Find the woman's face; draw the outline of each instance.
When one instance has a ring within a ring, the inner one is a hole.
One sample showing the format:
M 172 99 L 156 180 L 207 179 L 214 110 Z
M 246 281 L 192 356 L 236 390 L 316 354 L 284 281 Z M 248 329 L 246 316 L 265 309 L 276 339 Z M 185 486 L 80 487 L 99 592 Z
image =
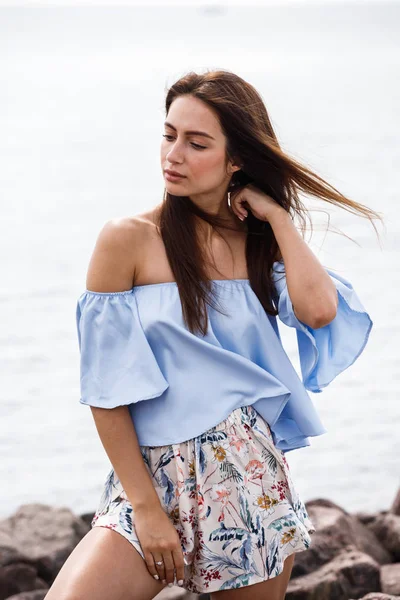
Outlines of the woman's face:
M 161 164 L 166 190 L 173 195 L 195 197 L 217 192 L 224 193 L 229 183 L 232 173 L 227 173 L 226 160 L 226 139 L 215 115 L 211 109 L 200 100 L 192 96 L 180 96 L 174 100 L 170 107 L 164 126 L 164 135 L 161 145 Z M 183 177 L 173 181 L 168 179 L 165 169 L 179 172 Z M 237 169 L 232 166 L 232 172 Z

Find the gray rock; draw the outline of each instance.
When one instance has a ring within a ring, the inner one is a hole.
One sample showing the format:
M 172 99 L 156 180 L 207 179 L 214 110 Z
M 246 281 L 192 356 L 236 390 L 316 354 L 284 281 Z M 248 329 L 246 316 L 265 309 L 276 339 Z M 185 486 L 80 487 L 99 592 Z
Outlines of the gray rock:
M 48 588 L 46 582 L 39 578 L 35 566 L 30 565 L 22 562 L 16 562 L 0 568 L 0 600 L 4 600 L 15 594 L 32 590 Z
M 34 561 L 32 561 L 24 554 L 18 551 L 14 548 L 6 546 L 0 546 L 0 569 L 4 566 L 18 562 L 27 562 L 30 564 L 34 564 Z
M 381 591 L 379 564 L 368 555 L 350 547 L 342 550 L 335 558 L 312 573 L 290 580 L 285 600 L 347 600 L 352 597 L 358 598 L 372 590 Z
M 385 511 L 381 511 L 373 513 L 358 512 L 354 513 L 354 515 L 359 521 L 365 525 L 367 525 L 371 523 L 376 520 L 379 516 L 384 515 L 388 513 L 388 511 L 384 510 Z
M 390 513 L 392 513 L 398 516 L 400 516 L 400 487 L 399 489 L 396 496 L 390 509 Z
M 43 588 L 47 587 L 46 583 L 38 569 L 35 561 L 13 548 L 4 547 L 0 547 L 0 600 L 7 598 L 13 594 L 32 589 Z
M 388 512 L 387 514 L 378 516 L 375 520 L 367 525 L 367 526 L 376 536 L 379 541 L 386 550 L 391 553 L 394 561 L 400 561 L 400 516 Z
M 383 565 L 381 568 L 381 583 L 382 591 L 387 594 L 400 595 L 400 563 L 393 563 L 395 564 Z
M 384 546 L 380 542 L 376 535 L 366 526 L 353 516 L 350 516 L 346 518 L 349 534 L 353 539 L 353 543 L 356 548 L 372 557 L 375 561 L 381 565 L 391 563 L 393 559 L 392 556 Z
M 93 519 L 95 513 L 93 512 L 89 512 L 91 513 L 84 513 L 79 515 L 79 518 L 86 524 L 89 529 L 91 528 L 91 523 Z
M 88 526 L 68 508 L 61 507 L 57 508 L 48 505 L 37 503 L 21 505 L 14 514 L 6 519 L 0 521 L 0 545 L 16 549 L 34 559 L 40 558 L 59 551 L 68 547 L 71 551 L 89 530 Z
M 22 591 L 33 590 L 39 587 L 44 588 L 52 583 L 58 572 L 71 552 L 84 535 L 89 531 L 90 527 L 68 508 L 56 508 L 44 504 L 36 503 L 20 506 L 14 514 L 0 522 L 0 582 L 5 577 L 8 582 L 10 570 L 4 571 L 5 567 L 22 563 L 19 578 L 23 584 L 26 572 L 27 580 L 32 581 L 32 569 L 36 570 L 37 583 L 28 587 L 21 587 L 11 591 L 8 595 L 15 594 Z M 2 598 L 0 585 L 0 600 Z
M 321 499 L 306 502 L 306 507 L 310 517 L 316 528 L 316 532 L 312 536 L 311 546 L 303 552 L 296 553 L 292 574 L 292 579 L 312 572 L 332 560 L 344 549 L 351 546 L 370 556 L 379 564 L 391 563 L 393 559 L 391 555 L 379 541 L 374 533 L 357 518 L 349 513 L 340 506 L 330 501 Z

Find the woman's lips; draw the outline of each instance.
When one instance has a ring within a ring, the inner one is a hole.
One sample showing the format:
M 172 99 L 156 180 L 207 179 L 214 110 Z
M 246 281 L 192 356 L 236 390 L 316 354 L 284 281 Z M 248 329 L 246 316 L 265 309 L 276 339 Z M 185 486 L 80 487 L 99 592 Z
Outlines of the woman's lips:
M 165 171 L 164 173 L 165 177 L 168 181 L 175 182 L 182 180 L 185 177 L 181 175 L 174 175 Z

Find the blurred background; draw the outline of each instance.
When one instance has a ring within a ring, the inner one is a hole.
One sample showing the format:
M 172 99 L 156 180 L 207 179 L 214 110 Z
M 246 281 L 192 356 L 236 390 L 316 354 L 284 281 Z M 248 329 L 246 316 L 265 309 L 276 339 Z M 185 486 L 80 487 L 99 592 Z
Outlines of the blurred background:
M 359 359 L 320 394 L 310 394 L 329 433 L 310 439 L 311 446 L 286 454 L 302 499 L 329 498 L 350 511 L 388 509 L 399 485 L 400 415 L 399 293 L 400 289 L 399 132 L 400 3 L 396 2 L 308 1 L 202 3 L 186 1 L 182 3 L 86 2 L 0 2 L 0 171 L 1 329 L 0 478 L 4 485 L 0 500 L 0 518 L 8 517 L 22 503 L 39 502 L 69 507 L 79 514 L 95 510 L 110 465 L 97 434 L 89 407 L 79 404 L 79 354 L 75 318 L 76 299 L 84 290 L 88 264 L 99 230 L 109 218 L 138 214 L 162 201 L 164 186 L 158 152 L 162 137 L 166 88 L 187 71 L 223 68 L 234 71 L 260 90 L 282 147 L 348 196 L 383 214 L 385 229 L 376 220 L 380 241 L 369 221 L 317 201 L 308 201 L 315 226 L 306 239 L 323 264 L 350 280 L 374 323 L 369 342 Z M 299 371 L 296 332 L 279 323 L 285 349 Z

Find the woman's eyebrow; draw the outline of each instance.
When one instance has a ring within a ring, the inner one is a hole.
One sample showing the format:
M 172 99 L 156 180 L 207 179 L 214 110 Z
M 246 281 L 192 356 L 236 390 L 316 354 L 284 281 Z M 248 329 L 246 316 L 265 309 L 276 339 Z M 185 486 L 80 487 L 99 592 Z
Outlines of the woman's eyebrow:
M 213 140 L 216 140 L 212 136 L 205 132 L 194 130 L 188 130 L 184 133 L 188 134 L 192 134 L 203 136 Z M 166 121 L 164 124 L 164 125 L 169 127 L 175 131 L 177 131 L 175 127 L 170 123 Z

